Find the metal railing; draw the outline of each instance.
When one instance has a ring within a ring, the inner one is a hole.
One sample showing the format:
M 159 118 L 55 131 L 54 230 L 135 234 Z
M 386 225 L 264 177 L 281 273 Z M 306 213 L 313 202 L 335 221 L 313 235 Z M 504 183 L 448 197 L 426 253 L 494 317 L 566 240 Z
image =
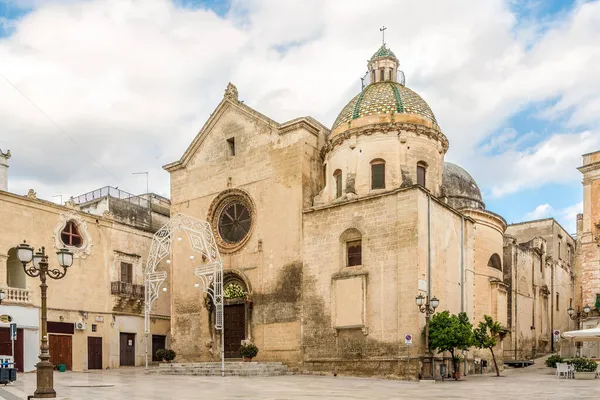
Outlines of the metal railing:
M 144 299 L 145 289 L 144 285 L 139 285 L 126 282 L 119 281 L 111 282 L 111 295 L 117 295 L 136 298 L 137 299 Z
M 102 198 L 107 196 L 126 201 L 140 206 L 145 208 L 149 208 L 149 203 L 148 199 L 143 197 L 132 194 L 110 186 L 108 186 L 74 197 L 70 199 L 73 203 L 78 205 Z

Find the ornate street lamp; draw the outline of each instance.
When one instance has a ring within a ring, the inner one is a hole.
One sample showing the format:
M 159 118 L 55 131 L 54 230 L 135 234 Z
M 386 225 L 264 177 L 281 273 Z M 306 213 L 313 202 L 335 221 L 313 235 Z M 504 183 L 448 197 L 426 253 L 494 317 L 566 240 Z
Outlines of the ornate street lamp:
M 429 360 L 430 368 L 427 369 L 427 376 L 424 376 L 424 379 L 430 380 L 434 380 L 433 373 L 433 365 L 432 361 L 433 357 L 429 347 L 429 323 L 431 315 L 435 313 L 435 309 L 439 306 L 439 300 L 435 296 L 429 300 L 429 294 L 425 297 L 420 293 L 416 298 L 416 304 L 418 308 L 421 313 L 425 313 L 426 320 L 425 333 L 425 344 L 427 355 L 427 359 Z
M 586 304 L 583 308 L 583 312 L 578 305 L 576 312 L 571 306 L 567 311 L 568 314 L 571 320 L 577 321 L 577 325 L 578 329 L 582 329 L 582 322 L 586 321 L 591 311 L 591 307 Z M 577 356 L 580 356 L 581 352 L 582 342 L 576 342 Z
M 47 289 L 46 278 L 61 279 L 66 275 L 68 268 L 73 264 L 73 253 L 65 249 L 61 249 L 57 252 L 57 256 L 60 268 L 51 268 L 48 264 L 48 258 L 45 253 L 45 248 L 43 247 L 34 254 L 34 249 L 25 242 L 17 246 L 17 257 L 23 265 L 24 270 L 27 275 L 31 277 L 40 277 L 41 282 L 40 286 L 41 290 L 41 313 L 42 333 L 39 360 L 36 366 L 37 380 L 37 386 L 34 395 L 35 398 L 56 398 L 56 393 L 53 387 L 53 366 L 50 362 L 47 327 Z

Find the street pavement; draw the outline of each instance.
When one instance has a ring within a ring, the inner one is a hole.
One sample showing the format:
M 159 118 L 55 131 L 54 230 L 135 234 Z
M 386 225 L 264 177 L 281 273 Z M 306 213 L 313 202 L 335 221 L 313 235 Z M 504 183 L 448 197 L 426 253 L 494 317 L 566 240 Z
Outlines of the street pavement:
M 451 381 L 428 383 L 346 377 L 293 375 L 272 377 L 214 377 L 146 375 L 144 368 L 126 368 L 85 373 L 55 373 L 55 388 L 59 398 L 76 400 L 163 399 L 259 399 L 263 400 L 302 399 L 435 399 L 537 399 L 600 399 L 600 379 L 589 381 L 558 379 L 550 369 L 540 364 L 523 369 L 506 369 L 499 378 L 491 374 L 466 376 L 460 381 Z M 18 381 L 6 386 L 0 386 L 0 400 L 24 400 L 35 391 L 35 373 L 19 374 Z

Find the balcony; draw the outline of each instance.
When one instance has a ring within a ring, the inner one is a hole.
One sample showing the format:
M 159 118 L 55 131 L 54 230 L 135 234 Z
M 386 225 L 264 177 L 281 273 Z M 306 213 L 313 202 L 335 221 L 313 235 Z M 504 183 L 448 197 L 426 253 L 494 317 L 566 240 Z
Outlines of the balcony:
M 133 284 L 119 281 L 114 281 L 116 282 L 111 282 L 111 295 L 117 295 L 134 299 L 138 299 L 143 300 L 144 298 L 144 286 L 142 285 Z
M 114 311 L 134 313 L 138 314 L 142 311 L 145 298 L 145 289 L 144 285 L 140 285 L 119 281 L 111 282 L 111 294 L 117 297 L 113 307 Z
M 3 300 L 3 304 L 17 304 L 32 305 L 32 295 L 30 290 L 19 288 L 15 288 L 10 287 L 2 289 L 5 294 L 5 299 Z

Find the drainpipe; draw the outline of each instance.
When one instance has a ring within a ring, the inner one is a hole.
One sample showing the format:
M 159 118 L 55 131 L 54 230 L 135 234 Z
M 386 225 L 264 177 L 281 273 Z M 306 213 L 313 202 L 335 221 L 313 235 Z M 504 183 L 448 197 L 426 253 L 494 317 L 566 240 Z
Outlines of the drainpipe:
M 516 247 L 514 253 L 513 261 L 514 279 L 513 278 L 514 286 L 514 324 L 515 328 L 514 343 L 514 359 L 517 360 L 518 344 L 518 338 L 519 334 L 518 327 L 518 295 L 519 297 L 518 288 L 518 252 Z
M 465 221 L 463 215 L 461 215 L 461 276 L 460 280 L 461 288 L 461 312 L 465 312 L 465 276 L 464 255 L 465 251 L 464 236 L 464 227 Z
M 428 221 L 427 219 L 428 227 L 428 274 L 427 278 L 428 286 L 427 293 L 428 305 L 431 298 L 431 290 L 432 282 L 431 284 L 432 270 L 432 260 L 431 231 L 431 196 L 428 192 Z M 427 347 L 428 355 L 431 355 L 431 377 L 435 380 L 435 369 L 434 358 L 432 355 L 430 348 L 429 343 L 427 343 Z M 428 330 L 428 321 L 427 322 L 427 332 Z M 428 337 L 428 331 L 427 334 Z

